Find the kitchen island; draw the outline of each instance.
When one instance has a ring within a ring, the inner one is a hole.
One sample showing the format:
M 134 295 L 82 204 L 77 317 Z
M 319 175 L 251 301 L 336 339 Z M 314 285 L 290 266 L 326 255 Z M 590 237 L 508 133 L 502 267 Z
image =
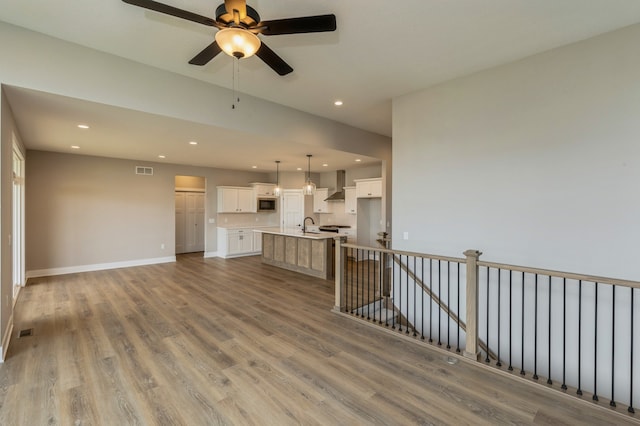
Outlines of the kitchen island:
M 263 263 L 325 279 L 332 279 L 334 272 L 334 239 L 338 234 L 329 232 L 303 232 L 298 229 L 267 228 L 253 230 L 262 233 L 262 259 Z

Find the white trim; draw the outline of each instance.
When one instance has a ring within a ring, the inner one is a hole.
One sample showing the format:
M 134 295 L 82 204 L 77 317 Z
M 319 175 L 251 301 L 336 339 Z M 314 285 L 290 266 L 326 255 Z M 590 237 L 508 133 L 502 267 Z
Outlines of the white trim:
M 27 279 L 30 278 L 59 275 L 82 272 L 87 272 L 112 269 L 128 267 L 141 266 L 154 264 L 176 262 L 176 256 L 169 256 L 167 257 L 143 259 L 128 261 L 87 265 L 83 265 L 67 267 L 53 268 L 27 271 Z
M 191 192 L 202 193 L 206 193 L 206 190 L 203 188 L 198 188 L 192 187 L 194 188 L 188 187 L 176 187 L 175 190 L 175 192 Z
M 216 251 L 212 252 L 205 252 L 204 254 L 204 258 L 208 258 L 219 257 L 218 252 Z
M 261 255 L 261 252 L 250 252 L 246 253 L 230 254 L 221 255 L 217 256 L 225 259 L 241 257 L 252 256 Z
M 11 340 L 11 336 L 13 332 L 13 325 L 14 327 L 13 318 L 13 312 L 9 319 L 8 325 L 4 335 L 2 339 L 2 346 L 0 346 L 0 363 L 3 363 L 6 357 L 9 347 Z

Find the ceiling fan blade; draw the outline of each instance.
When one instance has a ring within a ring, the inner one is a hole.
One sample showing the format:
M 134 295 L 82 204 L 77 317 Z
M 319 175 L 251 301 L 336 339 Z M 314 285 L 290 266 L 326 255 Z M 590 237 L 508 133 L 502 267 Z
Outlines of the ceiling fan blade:
M 217 55 L 221 52 L 221 49 L 216 41 L 215 41 L 209 45 L 192 59 L 189 62 L 189 64 L 202 66 L 206 64 L 210 61 Z
M 303 33 L 324 32 L 335 31 L 337 27 L 335 15 L 329 14 L 327 15 L 322 15 L 266 21 L 261 21 L 258 25 L 261 29 L 259 32 L 264 35 L 275 35 L 288 34 Z
M 216 21 L 208 17 L 207 17 L 177 8 L 151 0 L 122 0 L 123 2 L 140 7 L 162 13 L 198 23 L 209 26 L 217 26 Z
M 256 54 L 259 58 L 272 68 L 277 73 L 282 76 L 286 75 L 292 72 L 293 68 L 290 66 L 263 42 L 262 42 Z
M 233 16 L 234 14 L 233 10 L 237 10 L 239 15 L 239 19 L 242 20 L 246 18 L 247 14 L 246 0 L 224 0 L 225 6 L 227 13 Z

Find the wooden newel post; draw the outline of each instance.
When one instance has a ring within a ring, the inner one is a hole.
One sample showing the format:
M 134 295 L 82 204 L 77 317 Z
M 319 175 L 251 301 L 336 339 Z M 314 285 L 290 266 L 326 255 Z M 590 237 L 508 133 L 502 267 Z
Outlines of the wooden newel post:
M 468 250 L 463 253 L 466 257 L 466 346 L 463 355 L 468 358 L 478 360 L 480 356 L 478 348 L 478 268 L 477 261 L 482 253 L 477 250 Z
M 335 242 L 335 273 L 334 277 L 335 281 L 335 302 L 334 311 L 340 312 L 344 311 L 345 304 L 343 296 L 344 292 L 343 290 L 344 264 L 345 256 L 342 255 L 342 245 L 347 240 L 346 236 L 338 236 L 334 238 Z

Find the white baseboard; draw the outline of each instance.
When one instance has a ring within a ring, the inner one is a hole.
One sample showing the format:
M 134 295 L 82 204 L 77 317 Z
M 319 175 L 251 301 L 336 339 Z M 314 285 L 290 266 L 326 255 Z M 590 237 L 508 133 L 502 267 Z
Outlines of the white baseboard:
M 2 338 L 2 346 L 0 346 L 0 363 L 3 363 L 6 357 L 9 347 L 11 340 L 11 336 L 13 332 L 13 325 L 14 327 L 13 318 L 13 312 L 10 316 L 8 325 Z
M 226 259 L 241 257 L 252 256 L 261 255 L 261 252 L 249 252 L 251 253 L 231 254 L 225 254 L 219 255 L 217 256 Z
M 27 279 L 32 278 L 68 274 L 82 272 L 87 272 L 112 269 L 128 267 L 141 266 L 154 264 L 176 262 L 176 256 L 167 256 L 169 257 L 143 259 L 128 261 L 97 264 L 45 269 L 26 271 L 26 275 Z
M 215 252 L 205 252 L 204 254 L 204 258 L 208 258 L 219 257 L 217 251 L 213 251 Z

